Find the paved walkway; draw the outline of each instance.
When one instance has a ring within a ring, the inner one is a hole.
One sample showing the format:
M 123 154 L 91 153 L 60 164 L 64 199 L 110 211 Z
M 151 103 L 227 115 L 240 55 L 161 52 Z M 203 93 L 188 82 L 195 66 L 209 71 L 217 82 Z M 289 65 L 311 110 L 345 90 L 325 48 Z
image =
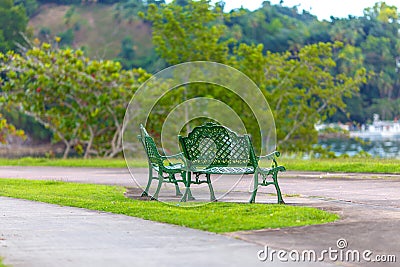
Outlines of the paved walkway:
M 257 251 L 263 247 L 229 237 L 166 224 L 147 221 L 141 219 L 125 216 L 46 204 L 0 197 L 0 255 L 5 257 L 5 262 L 15 267 L 20 266 L 58 266 L 169 266 L 264 266 L 257 258 Z M 277 262 L 274 266 L 279 266 Z
M 312 249 L 319 251 L 330 248 L 337 249 L 336 241 L 341 238 L 346 240 L 348 244 L 347 249 L 373 252 L 371 258 L 379 254 L 395 255 L 400 262 L 400 232 L 400 175 L 332 174 L 312 172 L 286 172 L 280 180 L 281 190 L 287 195 L 283 197 L 289 205 L 309 205 L 336 212 L 342 216 L 342 220 L 331 224 L 270 230 L 251 231 L 230 233 L 225 236 L 123 216 L 6 198 L 0 198 L 0 256 L 5 257 L 5 262 L 17 266 L 108 266 L 154 266 L 177 266 L 184 265 L 205 266 L 254 266 L 265 264 L 257 261 L 257 252 L 266 245 L 270 248 L 301 251 Z M 41 167 L 0 167 L 0 177 L 7 178 L 50 179 L 74 182 L 113 184 L 128 186 L 136 186 L 126 169 L 63 168 Z M 242 179 L 234 190 L 222 199 L 226 201 L 246 201 L 249 196 L 248 188 L 250 179 Z M 257 202 L 276 202 L 276 197 L 270 194 L 274 191 L 263 189 L 257 196 Z M 220 184 L 221 195 L 236 181 L 236 177 L 226 177 Z M 138 169 L 134 178 L 141 184 L 146 180 L 146 169 Z M 365 266 L 366 262 L 348 263 L 339 261 L 335 264 Z M 199 190 L 196 196 L 207 198 L 207 192 Z M 162 188 L 166 193 L 170 188 Z M 278 266 L 282 263 L 275 261 Z

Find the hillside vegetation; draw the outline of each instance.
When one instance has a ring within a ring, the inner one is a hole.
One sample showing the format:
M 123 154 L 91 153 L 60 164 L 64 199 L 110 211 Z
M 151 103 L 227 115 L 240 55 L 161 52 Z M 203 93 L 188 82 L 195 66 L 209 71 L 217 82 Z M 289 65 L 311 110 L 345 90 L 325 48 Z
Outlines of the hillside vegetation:
M 70 45 L 75 48 L 82 48 L 90 58 L 97 59 L 113 59 L 118 58 L 121 51 L 122 44 L 124 39 L 132 38 L 133 43 L 133 47 L 137 60 L 145 60 L 153 49 L 151 38 L 151 27 L 140 19 L 136 19 L 131 21 L 123 20 L 118 22 L 115 18 L 115 13 L 114 6 L 110 5 L 95 4 L 91 5 L 75 5 L 77 6 L 65 5 L 45 4 L 40 7 L 37 14 L 30 19 L 29 24 L 34 30 L 34 35 L 42 41 L 49 41 L 56 36 L 62 37 L 62 44 Z

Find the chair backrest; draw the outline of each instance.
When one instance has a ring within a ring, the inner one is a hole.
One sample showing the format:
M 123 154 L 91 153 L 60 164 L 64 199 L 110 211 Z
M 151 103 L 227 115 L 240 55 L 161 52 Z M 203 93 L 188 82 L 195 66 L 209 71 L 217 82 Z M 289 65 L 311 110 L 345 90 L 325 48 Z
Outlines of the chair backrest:
M 187 161 L 188 166 L 211 167 L 240 166 L 255 166 L 256 162 L 249 134 L 241 136 L 232 131 L 229 128 L 210 122 L 203 125 L 195 127 L 186 137 L 179 136 L 179 142 L 183 153 L 188 162 Z
M 163 167 L 163 163 L 162 158 L 159 152 L 153 139 L 147 132 L 144 126 L 141 123 L 140 128 L 140 134 L 138 137 L 139 139 L 142 143 L 148 159 L 149 163 L 155 167 Z

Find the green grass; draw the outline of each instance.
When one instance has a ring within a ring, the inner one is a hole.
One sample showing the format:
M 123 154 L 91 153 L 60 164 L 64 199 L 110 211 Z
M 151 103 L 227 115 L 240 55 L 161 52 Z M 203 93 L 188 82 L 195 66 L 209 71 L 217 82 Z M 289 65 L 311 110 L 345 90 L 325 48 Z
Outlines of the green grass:
M 308 171 L 340 172 L 374 173 L 400 173 L 400 159 L 389 159 L 367 158 L 357 158 L 323 159 L 314 159 L 308 160 L 283 158 L 279 159 L 278 163 L 285 166 L 287 170 Z
M 0 257 L 0 267 L 8 267 L 6 264 L 5 266 L 2 260 L 4 259 Z
M 345 172 L 353 172 L 388 173 L 400 173 L 400 159 L 355 158 L 339 159 L 314 159 L 310 160 L 283 158 L 278 158 L 278 163 L 285 166 L 287 170 L 308 171 Z M 29 158 L 9 159 L 0 158 L 0 166 L 49 166 L 72 167 L 93 167 L 116 168 L 126 168 L 125 160 L 121 158 L 117 159 L 105 159 L 101 158 L 89 159 L 74 158 L 63 160 L 65 159 Z M 135 161 L 130 161 L 130 167 L 147 167 L 147 164 L 146 160 L 137 160 Z
M 273 204 L 221 203 L 211 203 L 206 205 L 187 208 L 178 207 L 155 201 L 142 201 L 125 198 L 123 194 L 126 188 L 114 186 L 69 183 L 54 181 L 33 181 L 14 179 L 0 179 L 0 195 L 9 197 L 25 199 L 67 206 L 76 207 L 127 215 L 155 221 L 162 222 L 219 233 L 246 230 L 270 228 L 276 228 L 326 223 L 339 219 L 338 215 L 313 208 Z
M 125 160 L 121 158 L 106 159 L 102 158 L 87 159 L 77 158 L 63 159 L 59 159 L 37 158 L 26 157 L 24 158 L 14 159 L 10 159 L 0 158 L 0 166 L 44 166 L 67 167 L 87 167 L 110 168 L 126 168 L 127 166 Z M 147 167 L 147 160 L 138 160 L 129 164 L 133 167 Z

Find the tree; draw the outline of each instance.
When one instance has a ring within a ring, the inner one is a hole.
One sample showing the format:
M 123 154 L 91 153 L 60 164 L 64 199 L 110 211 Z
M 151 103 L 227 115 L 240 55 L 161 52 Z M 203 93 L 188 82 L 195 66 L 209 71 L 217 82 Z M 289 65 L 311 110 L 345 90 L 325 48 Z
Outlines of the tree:
M 153 43 L 157 52 L 167 63 L 171 65 L 188 61 L 195 61 L 199 60 L 223 63 L 227 61 L 229 53 L 229 45 L 235 41 L 231 39 L 224 39 L 226 27 L 222 22 L 224 19 L 224 15 L 220 6 L 218 4 L 211 8 L 209 0 L 205 0 L 195 1 L 190 0 L 186 1 L 174 1 L 167 5 L 158 6 L 154 4 L 149 5 L 148 11 L 145 18 L 152 23 L 153 29 Z M 169 99 L 160 102 L 160 109 L 168 110 L 172 105 L 199 95 L 199 92 L 204 91 L 204 87 L 196 85 L 191 85 L 180 88 L 174 93 L 168 95 Z M 162 114 L 153 120 L 161 123 L 164 118 Z M 187 121 L 189 110 L 185 110 L 186 121 Z M 159 125 L 152 125 L 152 127 L 160 129 Z M 188 123 L 186 130 L 190 131 L 190 126 Z
M 133 68 L 136 64 L 135 60 L 136 58 L 135 45 L 131 37 L 127 36 L 122 40 L 121 45 L 121 51 L 118 55 L 118 59 L 121 63 L 125 69 Z
M 146 0 L 148 1 L 140 0 L 127 0 L 123 1 L 120 1 L 116 4 L 114 8 L 115 12 L 114 14 L 114 18 L 119 22 L 123 20 L 128 20 L 129 24 L 130 23 L 134 20 L 139 19 L 139 13 L 142 13 L 146 11 L 148 6 L 152 4 L 159 6 L 162 4 L 165 4 L 165 0 Z
M 318 122 L 325 120 L 339 109 L 345 109 L 344 97 L 350 97 L 358 92 L 360 84 L 365 83 L 365 69 L 361 68 L 356 70 L 354 74 L 340 73 L 336 75 L 331 74 L 336 65 L 335 58 L 340 52 L 342 43 L 320 43 L 303 47 L 295 58 L 291 53 L 274 53 L 268 52 L 263 56 L 263 45 L 253 46 L 241 44 L 236 53 L 239 57 L 238 67 L 256 82 L 263 91 L 268 100 L 276 120 L 278 145 L 285 150 L 298 151 L 305 151 L 312 150 L 312 144 L 317 143 L 317 133 L 313 126 Z
M 85 158 L 91 155 L 108 156 L 114 156 L 122 151 L 122 122 L 127 104 L 138 85 L 135 76 L 140 77 L 147 74 L 145 72 L 123 71 L 119 63 L 111 61 L 93 61 L 85 57 L 81 50 L 61 49 L 53 49 L 50 45 L 45 43 L 40 47 L 35 47 L 28 51 L 24 57 L 12 52 L 5 54 L 0 54 L 0 70 L 6 73 L 5 81 L 2 87 L 6 103 L 17 107 L 24 113 L 32 117 L 50 129 L 54 134 L 55 141 L 60 140 L 65 144 L 64 158 L 68 156 L 71 148 L 83 152 Z
M 224 16 L 219 6 L 214 7 L 210 7 L 209 0 L 191 1 L 178 2 L 174 1 L 167 5 L 160 7 L 153 4 L 149 6 L 146 19 L 153 23 L 153 42 L 156 47 L 156 51 L 170 64 L 175 64 L 187 61 L 206 60 L 218 62 L 225 62 L 229 51 L 228 45 L 234 40 L 224 40 L 223 38 L 226 27 L 221 21 Z
M 374 73 L 369 80 L 368 84 L 363 89 L 365 102 L 364 105 L 367 112 L 367 116 L 371 118 L 373 113 L 378 112 L 382 118 L 393 119 L 397 114 L 390 109 L 396 105 L 393 105 L 400 96 L 400 88 L 399 84 L 400 78 L 396 69 L 396 59 L 399 54 L 400 43 L 399 38 L 400 27 L 399 14 L 396 7 L 387 5 L 385 2 L 375 3 L 373 7 L 365 9 L 363 20 L 365 36 L 363 41 L 360 45 L 365 56 L 366 68 Z
M 15 0 L 14 3 L 16 5 L 20 5 L 20 4 L 24 6 L 26 11 L 26 13 L 28 16 L 29 17 L 33 17 L 31 16 L 35 15 L 39 5 L 38 4 L 36 0 Z
M 0 32 L 0 52 L 5 52 L 9 50 L 15 50 L 18 43 L 24 43 L 24 39 L 21 33 L 26 33 L 27 29 L 28 18 L 25 11 L 25 8 L 21 5 L 14 6 L 13 0 L 0 0 L 0 23 L 1 27 Z
M 364 16 L 371 20 L 377 20 L 384 23 L 395 23 L 396 21 L 399 17 L 396 6 L 390 6 L 388 5 L 384 2 L 378 2 L 372 7 L 366 8 L 364 11 Z
M 326 120 L 328 116 L 333 115 L 337 109 L 345 109 L 344 97 L 350 97 L 358 92 L 359 86 L 366 81 L 366 74 L 365 69 L 359 67 L 362 62 L 362 58 L 358 57 L 343 59 L 341 65 L 345 68 L 347 60 L 353 60 L 356 67 L 349 73 L 338 71 L 336 61 L 343 50 L 343 43 L 321 43 L 308 45 L 300 49 L 297 54 L 264 52 L 264 46 L 241 44 L 237 46 L 231 41 L 224 41 L 224 26 L 219 9 L 210 7 L 209 1 L 189 1 L 185 7 L 177 6 L 174 2 L 162 8 L 150 6 L 147 17 L 153 24 L 153 39 L 156 49 L 163 58 L 171 64 L 195 60 L 208 60 L 226 63 L 244 72 L 259 86 L 265 95 L 273 111 L 277 126 L 277 133 L 280 147 L 287 150 L 303 151 L 312 150 L 312 145 L 317 142 L 317 133 L 314 128 L 315 123 Z M 224 89 L 210 86 L 204 89 L 188 90 L 187 98 L 205 96 L 216 98 L 226 103 L 238 113 L 250 133 L 255 133 L 254 120 L 250 110 L 246 109 L 242 102 Z M 176 105 L 175 98 L 168 98 L 168 105 Z M 350 46 L 346 46 L 347 55 L 352 55 Z
M 238 27 L 243 34 L 236 41 L 248 44 L 256 44 L 260 43 L 264 45 L 264 49 L 274 52 L 282 52 L 287 50 L 296 51 L 306 44 L 329 40 L 329 36 L 327 33 L 327 23 L 318 21 L 316 17 L 306 12 L 299 14 L 297 8 L 292 8 L 274 5 L 268 1 L 264 1 L 261 8 L 253 11 L 242 9 L 231 11 L 232 18 L 225 24 L 229 27 L 229 31 L 238 31 Z

